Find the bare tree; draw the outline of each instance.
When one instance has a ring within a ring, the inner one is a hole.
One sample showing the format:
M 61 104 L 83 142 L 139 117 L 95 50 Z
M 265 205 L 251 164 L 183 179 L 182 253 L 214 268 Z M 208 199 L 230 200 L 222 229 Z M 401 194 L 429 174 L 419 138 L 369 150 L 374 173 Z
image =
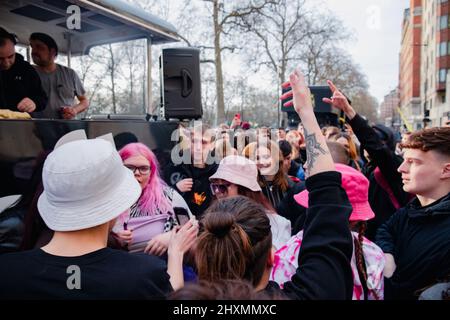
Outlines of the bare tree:
M 206 3 L 212 4 L 213 38 L 214 58 L 216 77 L 217 112 L 217 122 L 223 122 L 225 118 L 224 85 L 222 61 L 222 53 L 226 50 L 234 51 L 237 47 L 234 45 L 223 45 L 222 36 L 230 36 L 235 27 L 235 21 L 247 17 L 251 17 L 259 14 L 260 11 L 267 5 L 274 2 L 269 0 L 249 1 L 251 0 L 243 1 L 206 0 L 202 0 Z
M 371 123 L 375 123 L 379 120 L 377 110 L 379 105 L 377 99 L 371 95 L 367 90 L 363 90 L 359 92 L 352 96 L 352 104 L 357 112 L 367 118 Z
M 339 20 L 330 14 L 324 13 L 320 14 L 308 8 L 305 0 L 281 0 L 270 4 L 262 9 L 259 15 L 243 17 L 235 21 L 248 33 L 246 50 L 252 50 L 248 57 L 257 58 L 253 64 L 258 67 L 264 66 L 269 68 L 276 76 L 278 86 L 287 80 L 287 72 L 300 62 L 307 62 L 304 66 L 307 76 L 314 67 L 314 59 L 310 59 L 311 52 L 316 56 L 328 47 L 335 47 L 343 40 L 349 36 Z M 309 82 L 314 83 L 312 77 Z

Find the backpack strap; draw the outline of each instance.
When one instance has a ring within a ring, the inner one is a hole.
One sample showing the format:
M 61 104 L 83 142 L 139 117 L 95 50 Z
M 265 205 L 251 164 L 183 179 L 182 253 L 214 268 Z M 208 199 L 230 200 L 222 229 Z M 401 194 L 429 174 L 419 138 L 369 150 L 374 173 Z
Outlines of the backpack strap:
M 386 191 L 391 201 L 391 202 L 397 210 L 401 208 L 399 201 L 398 201 L 393 192 L 391 188 L 383 175 L 380 170 L 377 166 L 374 171 L 374 175 L 375 179 L 380 186 Z

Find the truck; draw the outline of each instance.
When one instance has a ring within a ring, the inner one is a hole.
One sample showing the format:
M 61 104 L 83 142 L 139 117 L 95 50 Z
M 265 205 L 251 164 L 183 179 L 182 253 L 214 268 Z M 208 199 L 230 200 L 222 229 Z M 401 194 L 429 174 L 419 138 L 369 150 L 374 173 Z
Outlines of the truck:
M 154 64 L 151 60 L 153 46 L 180 41 L 177 31 L 170 23 L 125 2 L 118 0 L 8 0 L 0 2 L 0 25 L 16 35 L 19 43 L 27 48 L 27 60 L 31 61 L 28 39 L 31 33 L 39 31 L 50 35 L 58 44 L 60 53 L 67 55 L 67 64 L 70 68 L 72 56 L 88 55 L 92 48 L 102 45 L 140 39 L 145 39 L 146 43 L 147 74 L 145 104 L 141 110 L 147 110 L 147 114 L 134 116 L 106 115 L 76 120 L 42 119 L 20 120 L 0 120 L 0 197 L 9 203 L 23 193 L 30 181 L 36 161 L 42 154 L 50 152 L 61 137 L 74 130 L 84 130 L 88 138 L 92 139 L 112 132 L 118 149 L 128 142 L 138 141 L 144 143 L 154 151 L 163 167 L 170 161 L 170 153 L 175 143 L 171 138 L 173 131 L 178 128 L 180 122 L 154 119 L 150 114 L 151 90 L 152 86 L 151 69 Z M 0 202 L 0 213 L 7 204 Z

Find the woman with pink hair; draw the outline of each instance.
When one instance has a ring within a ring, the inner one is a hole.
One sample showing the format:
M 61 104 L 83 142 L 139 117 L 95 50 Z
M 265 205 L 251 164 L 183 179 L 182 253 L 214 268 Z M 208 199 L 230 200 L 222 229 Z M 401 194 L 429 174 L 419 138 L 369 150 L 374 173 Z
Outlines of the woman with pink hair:
M 168 186 L 160 177 L 158 160 L 153 152 L 145 145 L 141 143 L 130 143 L 121 149 L 119 153 L 125 166 L 133 172 L 136 179 L 140 184 L 142 191 L 141 195 L 137 202 L 126 212 L 121 215 L 114 226 L 113 231 L 122 246 L 131 252 L 146 252 L 151 254 L 160 255 L 164 254 L 167 250 L 170 239 L 170 231 L 173 227 L 181 224 L 192 216 L 188 206 L 183 198 L 173 189 Z M 188 218 L 179 222 L 181 216 Z

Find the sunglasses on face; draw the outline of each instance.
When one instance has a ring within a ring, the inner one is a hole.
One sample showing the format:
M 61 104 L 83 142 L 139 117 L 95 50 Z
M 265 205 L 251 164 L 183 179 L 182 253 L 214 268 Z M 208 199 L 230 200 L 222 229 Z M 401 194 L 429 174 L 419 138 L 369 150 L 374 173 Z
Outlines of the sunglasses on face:
M 228 188 L 232 185 L 230 184 L 220 184 L 214 183 L 209 186 L 211 186 L 211 190 L 214 195 L 217 194 L 223 194 L 228 192 Z
M 149 174 L 150 170 L 150 166 L 141 166 L 125 165 L 125 167 L 132 171 L 135 175 L 137 169 L 138 171 L 141 175 L 145 175 Z

